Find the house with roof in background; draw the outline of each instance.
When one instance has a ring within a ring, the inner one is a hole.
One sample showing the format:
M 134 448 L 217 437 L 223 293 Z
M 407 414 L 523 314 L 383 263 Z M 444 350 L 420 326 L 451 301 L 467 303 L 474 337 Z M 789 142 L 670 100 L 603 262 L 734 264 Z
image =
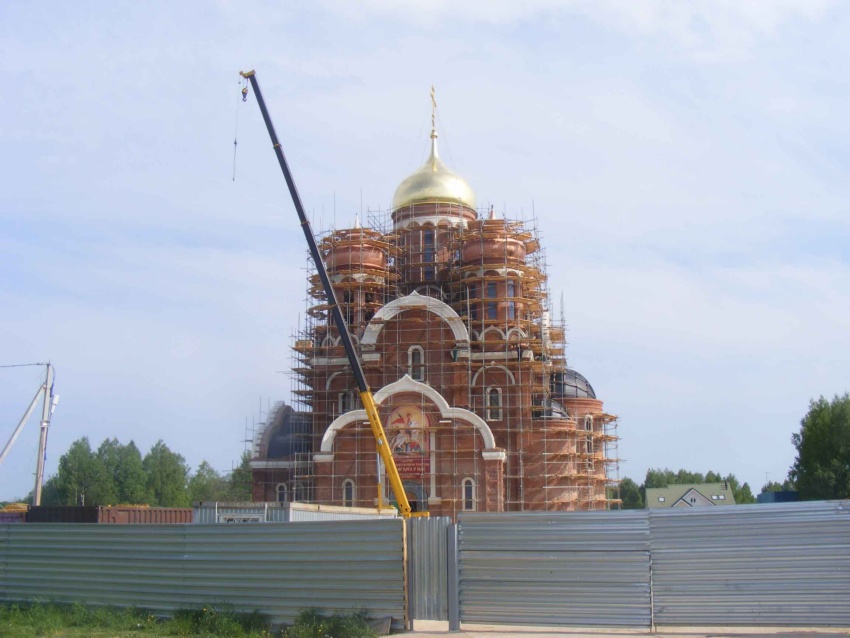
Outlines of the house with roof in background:
M 671 485 L 664 488 L 647 488 L 645 498 L 645 507 L 649 509 L 679 507 L 696 507 L 720 505 L 735 505 L 733 490 L 727 481 L 718 483 L 686 484 Z

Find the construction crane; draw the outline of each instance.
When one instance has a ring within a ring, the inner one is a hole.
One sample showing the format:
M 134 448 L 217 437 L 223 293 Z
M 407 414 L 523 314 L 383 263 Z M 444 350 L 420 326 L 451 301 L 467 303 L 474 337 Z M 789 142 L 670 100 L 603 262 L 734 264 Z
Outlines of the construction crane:
M 360 398 L 366 412 L 380 457 L 382 461 L 397 503 L 400 515 L 404 518 L 412 516 L 427 516 L 428 512 L 412 513 L 397 467 L 392 456 L 374 399 L 370 388 L 366 381 L 365 376 L 324 264 L 285 157 L 274 128 L 258 84 L 255 70 L 240 72 L 242 77 L 249 81 L 254 92 L 294 205 L 327 299 L 330 311 L 337 329 L 358 387 Z M 243 91 L 243 100 L 247 94 L 247 86 Z

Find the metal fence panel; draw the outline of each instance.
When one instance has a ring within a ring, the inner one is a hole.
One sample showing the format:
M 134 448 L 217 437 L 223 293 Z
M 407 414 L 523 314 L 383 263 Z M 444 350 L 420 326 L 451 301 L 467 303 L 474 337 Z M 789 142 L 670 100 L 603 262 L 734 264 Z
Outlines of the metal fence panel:
M 408 550 L 411 614 L 414 619 L 429 620 L 447 620 L 447 530 L 451 523 L 451 519 L 446 517 L 408 519 Z
M 0 563 L 5 566 L 0 590 L 5 601 L 37 599 L 142 607 L 162 612 L 212 603 L 226 603 L 245 611 L 260 610 L 275 623 L 290 623 L 302 609 L 313 607 L 328 613 L 367 609 L 373 616 L 392 616 L 394 628 L 403 628 L 407 622 L 404 559 L 404 522 L 392 519 L 350 522 L 250 525 L 175 525 L 111 526 L 84 524 L 4 525 L 5 543 L 0 545 Z
M 193 511 L 193 522 L 197 524 L 236 523 L 236 524 L 249 523 L 288 522 L 289 518 L 289 510 L 276 503 L 232 503 L 204 502 L 195 505 Z
M 718 508 L 709 507 L 680 510 L 650 510 L 655 620 L 658 625 L 721 625 L 850 626 L 850 502 L 826 502 L 766 504 Z
M 462 622 L 471 622 L 546 625 L 648 627 L 650 623 L 649 526 L 646 511 L 601 512 L 461 514 L 458 527 L 460 572 L 460 614 Z
M 394 518 L 398 516 L 395 508 L 385 508 L 379 511 L 374 508 L 344 507 L 291 502 L 283 503 L 271 502 L 259 503 L 219 502 L 209 501 L 194 504 L 194 523 L 203 524 L 228 523 L 311 522 L 338 520 L 356 520 Z

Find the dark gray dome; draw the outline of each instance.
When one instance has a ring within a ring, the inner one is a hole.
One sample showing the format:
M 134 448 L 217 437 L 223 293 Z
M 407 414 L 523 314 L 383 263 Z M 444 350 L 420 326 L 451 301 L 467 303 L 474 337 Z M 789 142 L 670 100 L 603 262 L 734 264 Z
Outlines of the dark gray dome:
M 309 414 L 295 412 L 291 406 L 281 405 L 273 417 L 273 433 L 269 441 L 266 458 L 271 459 L 282 459 L 298 453 L 312 453 L 311 422 Z
M 597 399 L 593 388 L 586 378 L 575 370 L 568 369 L 563 372 L 559 372 L 552 375 L 550 386 L 551 394 L 556 398 L 588 398 Z

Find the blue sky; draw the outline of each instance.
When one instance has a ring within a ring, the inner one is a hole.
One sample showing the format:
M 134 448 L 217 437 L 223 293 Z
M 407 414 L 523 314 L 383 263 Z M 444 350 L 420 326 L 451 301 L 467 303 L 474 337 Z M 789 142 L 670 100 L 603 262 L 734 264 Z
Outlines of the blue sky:
M 782 480 L 795 456 L 790 440 L 811 398 L 850 390 L 850 225 L 848 213 L 848 7 L 828 0 L 707 2 L 509 1 L 221 2 L 4 3 L 0 8 L 0 138 L 3 150 L 0 197 L 0 365 L 53 360 L 61 402 L 51 427 L 47 472 L 55 472 L 59 456 L 76 438 L 135 440 L 144 453 L 159 437 L 196 467 L 202 458 L 227 471 L 242 453 L 245 428 L 269 402 L 289 398 L 289 342 L 304 310 L 305 247 L 255 103 L 239 103 L 238 70 L 255 67 L 304 201 L 318 228 L 349 225 L 360 208 L 387 209 L 396 185 L 419 165 L 427 152 L 431 83 L 437 86 L 442 156 L 474 187 L 480 204 L 517 218 L 536 216 L 548 254 L 550 284 L 556 300 L 564 297 L 570 363 L 589 378 L 609 411 L 621 415 L 621 474 L 640 481 L 649 466 L 732 472 L 758 489 L 766 479 Z M 0 444 L 5 442 L 38 385 L 38 368 L 0 369 Z M 33 418 L 0 470 L 0 499 L 21 496 L 32 488 L 38 425 Z M 238 112 L 237 179 L 230 181 Z

